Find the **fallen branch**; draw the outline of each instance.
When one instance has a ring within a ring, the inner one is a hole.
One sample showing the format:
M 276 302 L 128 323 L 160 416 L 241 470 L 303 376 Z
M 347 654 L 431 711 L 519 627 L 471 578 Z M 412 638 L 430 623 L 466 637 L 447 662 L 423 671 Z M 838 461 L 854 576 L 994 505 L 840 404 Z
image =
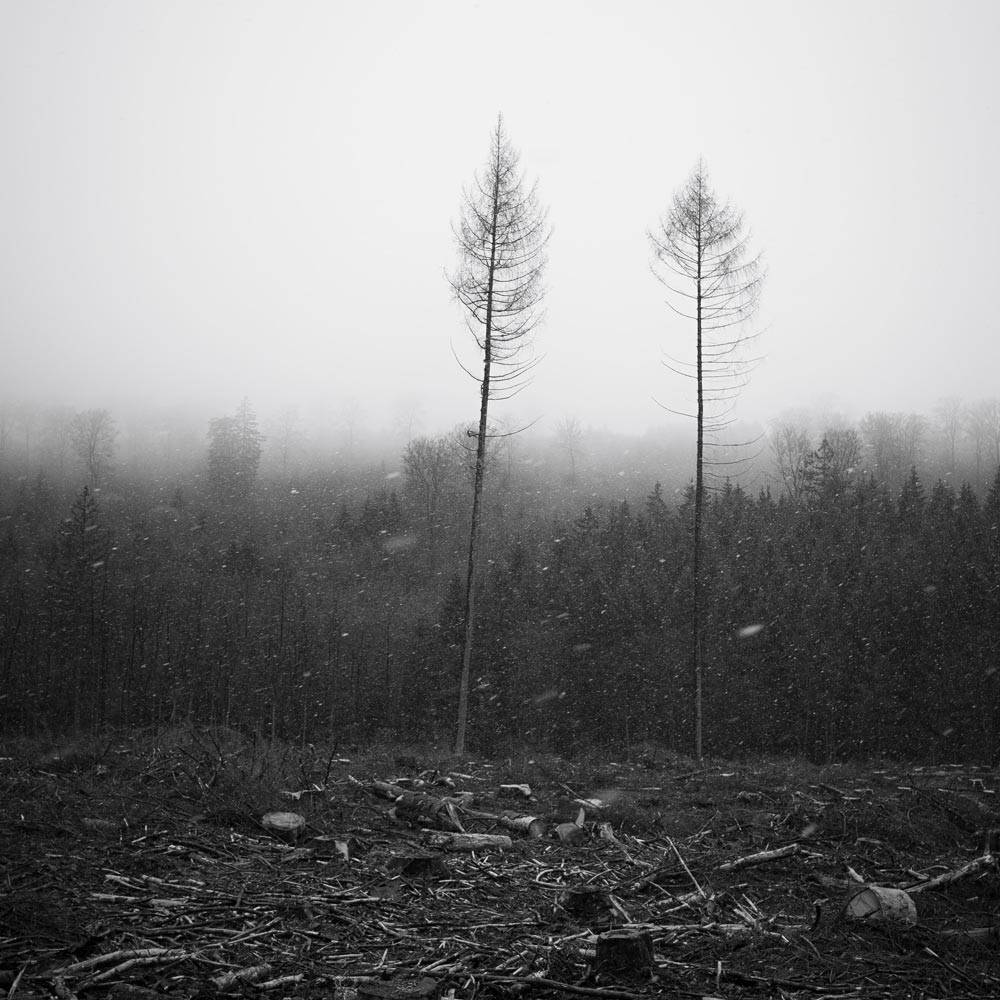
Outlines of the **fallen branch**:
M 910 886 L 899 886 L 905 888 L 910 894 L 940 889 L 970 876 L 996 867 L 998 859 L 992 854 L 985 854 L 976 858 L 957 869 L 943 873 L 922 883 Z
M 800 844 L 795 843 L 776 849 L 760 852 L 731 861 L 718 866 L 718 870 L 722 872 L 731 872 L 800 854 L 809 854 Z
M 164 950 L 164 954 L 131 958 L 111 968 L 89 978 L 81 985 L 81 989 L 89 987 L 112 979 L 129 970 L 136 967 L 172 963 L 178 961 L 182 961 L 191 957 L 189 953 L 182 950 Z
M 81 972 L 105 964 L 137 959 L 159 958 L 169 953 L 173 954 L 176 950 L 171 948 L 153 948 L 120 950 L 98 955 L 53 971 L 50 975 L 54 977 L 63 977 Z
M 272 972 L 272 968 L 270 964 L 265 963 L 241 969 L 212 978 L 212 982 L 220 990 L 225 990 L 239 982 L 253 982 Z

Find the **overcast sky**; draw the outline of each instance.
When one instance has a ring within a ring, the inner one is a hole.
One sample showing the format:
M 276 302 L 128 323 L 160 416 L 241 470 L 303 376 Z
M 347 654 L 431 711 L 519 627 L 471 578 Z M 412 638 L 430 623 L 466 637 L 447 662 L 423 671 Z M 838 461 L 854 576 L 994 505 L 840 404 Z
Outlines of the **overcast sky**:
M 567 414 L 610 427 L 641 428 L 663 419 L 651 397 L 684 407 L 659 364 L 663 352 L 684 353 L 694 333 L 670 314 L 650 270 L 646 234 L 702 155 L 717 192 L 742 208 L 769 269 L 760 311 L 765 359 L 743 396 L 742 414 L 761 420 L 787 407 L 818 403 L 856 415 L 870 409 L 928 409 L 942 396 L 978 397 L 1000 393 L 1000 334 L 994 293 L 1000 264 L 999 2 L 980 2 L 543 2 L 255 2 L 251 0 L 0 0 L 0 395 L 90 406 L 168 405 L 231 411 L 246 394 L 261 411 L 287 404 L 334 415 L 353 399 L 370 420 L 417 403 L 429 427 L 476 415 L 476 388 L 453 361 L 467 335 L 444 276 L 456 264 L 452 233 L 463 187 L 484 160 L 498 110 L 553 222 L 546 322 L 537 339 L 546 359 L 514 410 L 553 424 Z

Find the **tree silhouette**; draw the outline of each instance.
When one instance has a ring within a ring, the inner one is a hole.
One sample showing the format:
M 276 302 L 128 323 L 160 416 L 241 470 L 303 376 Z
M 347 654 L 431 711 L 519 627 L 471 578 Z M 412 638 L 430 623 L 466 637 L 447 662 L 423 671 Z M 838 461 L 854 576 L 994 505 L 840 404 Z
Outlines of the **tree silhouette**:
M 467 726 L 469 684 L 475 617 L 475 577 L 487 443 L 490 400 L 508 398 L 522 388 L 537 360 L 530 353 L 531 335 L 541 317 L 542 285 L 548 229 L 545 212 L 540 206 L 534 186 L 526 188 L 519 166 L 519 157 L 505 133 L 502 116 L 498 116 L 487 162 L 464 195 L 460 219 L 455 231 L 460 263 L 450 280 L 454 295 L 465 310 L 467 326 L 483 359 L 481 373 L 466 372 L 479 383 L 480 405 L 474 477 L 472 511 L 465 586 L 465 628 L 456 733 L 456 752 L 464 752 Z
M 260 461 L 263 437 L 258 428 L 256 416 L 245 398 L 234 416 L 217 418 L 210 421 L 208 466 L 209 480 L 214 490 L 221 496 L 232 499 L 244 499 L 249 496 L 255 482 Z
M 701 606 L 700 597 L 706 435 L 712 436 L 730 425 L 735 398 L 749 376 L 753 361 L 742 352 L 749 338 L 745 326 L 756 310 L 763 279 L 760 257 L 749 255 L 749 236 L 740 213 L 727 204 L 720 202 L 711 188 L 704 163 L 699 161 L 685 185 L 674 195 L 673 202 L 649 236 L 653 257 L 653 272 L 668 291 L 668 305 L 680 317 L 695 322 L 695 359 L 689 363 L 671 358 L 665 363 L 669 369 L 694 381 L 696 396 L 696 424 L 696 455 L 693 520 L 691 655 L 694 693 L 694 748 L 697 757 L 702 757 L 703 732 L 702 706 L 703 664 Z
M 98 486 L 110 470 L 114 453 L 114 443 L 117 432 L 110 412 L 105 409 L 91 409 L 76 415 L 72 421 L 70 431 L 71 444 L 85 470 L 91 486 Z

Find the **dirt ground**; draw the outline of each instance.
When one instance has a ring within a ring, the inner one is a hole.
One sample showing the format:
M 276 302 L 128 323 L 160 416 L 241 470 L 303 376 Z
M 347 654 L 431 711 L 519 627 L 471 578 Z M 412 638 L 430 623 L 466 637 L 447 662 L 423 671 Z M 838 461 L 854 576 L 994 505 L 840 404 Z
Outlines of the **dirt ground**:
M 1000 827 L 1000 775 L 968 766 L 813 766 L 797 761 L 687 761 L 648 748 L 625 759 L 564 760 L 542 755 L 500 760 L 454 757 L 420 748 L 295 748 L 262 742 L 228 730 L 178 730 L 68 742 L 56 747 L 24 742 L 0 746 L 0 996 L 76 998 L 313 997 L 371 1000 L 534 996 L 782 998 L 1000 997 L 1000 879 L 996 828 Z M 433 828 L 510 837 L 469 851 L 432 846 Z M 261 819 L 274 810 L 301 815 L 306 824 L 298 836 L 266 830 Z M 622 939 L 640 950 L 616 965 L 607 950 Z M 516 816 L 536 816 L 532 837 L 517 828 Z M 864 920 L 849 913 L 851 899 L 875 911 Z

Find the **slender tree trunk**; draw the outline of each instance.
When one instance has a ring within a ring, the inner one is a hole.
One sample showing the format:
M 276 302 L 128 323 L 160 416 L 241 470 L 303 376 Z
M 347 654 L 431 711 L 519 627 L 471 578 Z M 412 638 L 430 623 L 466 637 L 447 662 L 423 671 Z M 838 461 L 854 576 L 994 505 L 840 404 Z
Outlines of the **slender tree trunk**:
M 461 261 L 458 271 L 449 280 L 457 300 L 468 312 L 466 323 L 483 355 L 482 378 L 465 369 L 479 384 L 480 404 L 464 602 L 464 630 L 455 745 L 457 753 L 464 753 L 469 710 L 469 693 L 476 618 L 476 571 L 483 505 L 489 402 L 498 385 L 504 389 L 499 398 L 507 398 L 519 391 L 535 362 L 523 359 L 522 352 L 530 347 L 530 333 L 540 319 L 537 309 L 542 297 L 541 277 L 545 262 L 544 248 L 548 238 L 545 213 L 538 205 L 534 189 L 524 191 L 518 171 L 518 157 L 505 138 L 502 116 L 498 116 L 485 173 L 476 175 L 472 188 L 464 194 L 462 216 L 455 230 Z
M 697 256 L 696 299 L 696 342 L 697 418 L 693 545 L 693 585 L 692 642 L 694 697 L 694 731 L 695 757 L 700 760 L 703 755 L 703 678 L 701 612 L 701 533 L 704 495 L 703 476 L 704 432 L 704 404 L 702 338 L 702 252 L 699 232 Z
M 478 432 L 465 595 L 465 625 L 462 666 L 460 681 L 455 753 L 465 753 L 472 651 L 474 630 L 475 594 L 475 572 L 480 522 L 482 489 L 484 479 L 488 409 L 492 355 L 492 322 L 493 294 L 497 248 L 496 243 L 499 202 L 499 148 L 493 190 L 491 250 L 486 306 L 483 379 L 481 385 L 481 403 Z

